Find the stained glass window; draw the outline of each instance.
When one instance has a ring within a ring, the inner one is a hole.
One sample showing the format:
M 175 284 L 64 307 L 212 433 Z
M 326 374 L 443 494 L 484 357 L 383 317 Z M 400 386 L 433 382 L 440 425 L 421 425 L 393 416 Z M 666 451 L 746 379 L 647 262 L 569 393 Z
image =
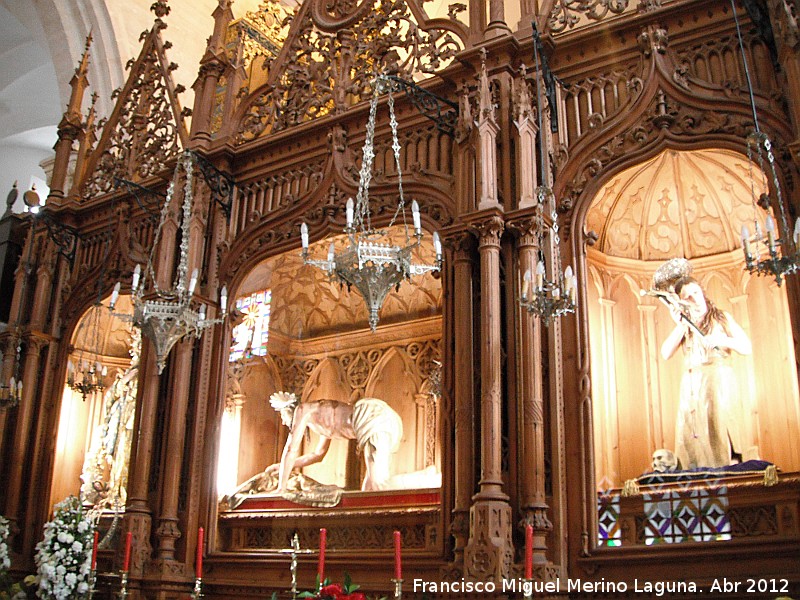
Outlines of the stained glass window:
M 267 354 L 267 347 L 269 327 L 271 296 L 271 290 L 267 289 L 237 299 L 235 308 L 244 314 L 244 320 L 233 329 L 233 341 L 229 358 L 229 362 L 254 356 L 263 356 Z

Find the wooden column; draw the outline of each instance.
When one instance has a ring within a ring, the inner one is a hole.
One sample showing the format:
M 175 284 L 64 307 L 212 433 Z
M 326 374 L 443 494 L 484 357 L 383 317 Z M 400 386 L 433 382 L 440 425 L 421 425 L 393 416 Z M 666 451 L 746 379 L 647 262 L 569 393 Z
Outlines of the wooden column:
M 546 537 L 552 531 L 545 491 L 545 439 L 546 433 L 544 417 L 541 327 L 541 319 L 519 306 L 520 321 L 519 330 L 519 408 L 522 416 L 520 462 L 521 509 L 523 526 L 529 524 L 533 527 L 533 555 L 534 575 L 537 579 L 546 580 L 545 573 L 541 568 L 548 564 Z M 518 231 L 519 273 L 510 289 L 519 295 L 519 283 L 526 271 L 535 272 L 539 248 L 535 215 L 514 221 L 508 228 Z
M 158 561 L 175 561 L 175 543 L 181 536 L 178 519 L 178 503 L 186 426 L 186 414 L 188 403 L 189 389 L 192 378 L 192 353 L 193 339 L 184 339 L 177 344 L 173 350 L 173 361 L 172 365 L 174 374 L 171 378 L 174 384 L 171 390 L 166 433 L 167 438 L 163 474 L 163 487 L 156 536 L 158 541 L 157 556 Z
M 478 493 L 474 496 L 470 514 L 471 524 L 470 539 L 465 550 L 465 576 L 486 581 L 500 581 L 509 575 L 513 553 L 511 534 L 511 509 L 503 487 L 501 464 L 502 440 L 501 308 L 500 295 L 500 240 L 504 225 L 500 213 L 492 213 L 473 225 L 479 236 L 479 249 L 481 272 L 481 305 L 480 309 L 481 417 L 481 474 Z
M 124 540 L 126 531 L 131 531 L 133 535 L 133 547 L 130 570 L 133 575 L 141 575 L 151 552 L 150 539 L 152 512 L 148 496 L 148 491 L 154 448 L 154 436 L 158 430 L 156 421 L 159 392 L 159 377 L 155 351 L 147 338 L 143 336 L 140 363 L 139 379 L 129 469 L 125 523 L 120 539 Z M 117 547 L 117 558 L 120 558 L 121 547 Z
M 23 304 L 27 277 L 26 269 L 30 268 L 28 258 L 23 258 L 17 267 L 15 273 L 15 281 L 9 319 L 11 327 L 1 334 L 3 347 L 2 382 L 7 385 L 12 376 L 18 377 L 22 371 L 15 372 L 15 363 L 19 350 L 19 361 L 22 362 L 22 350 L 21 346 L 22 338 L 21 324 L 19 320 L 21 316 L 20 308 Z M 7 416 L 9 411 L 14 409 L 0 410 L 0 448 L 5 448 L 5 437 L 10 434 L 7 430 Z M 0 476 L 5 481 L 6 474 L 13 463 L 9 461 L 0 461 Z M 29 245 L 33 243 L 30 229 L 29 228 L 27 242 L 23 244 L 25 253 L 30 253 Z M 7 501 L 8 493 L 7 488 L 0 492 L 0 497 Z M 7 510 L 3 504 L 4 515 L 9 515 Z
M 504 0 L 489 0 L 489 22 L 484 35 L 484 39 L 492 38 L 510 33 L 510 27 L 505 23 L 504 4 Z
M 472 292 L 473 278 L 473 236 L 461 231 L 457 236 L 447 239 L 447 245 L 453 247 L 454 267 L 454 347 L 458 349 L 454 357 L 454 378 L 455 480 L 455 494 L 452 527 L 455 543 L 454 551 L 456 565 L 463 565 L 465 548 L 469 538 L 469 518 L 470 500 L 475 488 L 474 455 L 475 430 L 474 381 L 473 298 Z
M 10 452 L 10 463 L 6 480 L 6 516 L 12 524 L 12 531 L 21 523 L 23 502 L 23 480 L 27 480 L 30 466 L 27 459 L 30 442 L 35 436 L 33 426 L 40 393 L 38 378 L 40 369 L 40 359 L 41 351 L 50 340 L 42 333 L 50 303 L 52 281 L 56 258 L 53 249 L 44 243 L 41 259 L 37 271 L 37 278 L 29 326 L 22 334 L 24 349 L 22 379 L 24 383 L 23 394 L 19 404 L 16 425 L 13 436 L 13 445 Z M 20 278 L 24 289 L 27 285 L 27 276 Z M 35 237 L 30 235 L 29 244 L 35 244 Z M 23 307 L 30 303 L 31 299 L 23 299 Z M 29 269 L 30 265 L 23 265 L 23 269 Z

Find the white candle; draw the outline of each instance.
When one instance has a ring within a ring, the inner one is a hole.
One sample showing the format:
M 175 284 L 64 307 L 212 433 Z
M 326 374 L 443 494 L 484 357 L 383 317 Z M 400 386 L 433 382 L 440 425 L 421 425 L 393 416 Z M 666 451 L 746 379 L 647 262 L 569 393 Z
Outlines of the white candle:
M 135 268 L 133 273 L 132 286 L 132 291 L 135 292 L 138 288 L 139 281 L 141 273 L 141 265 L 137 264 Z
M 433 232 L 433 244 L 436 257 L 437 260 L 441 260 L 442 254 L 442 248 L 440 238 L 438 232 Z
M 565 287 L 565 291 L 569 297 L 570 296 L 570 292 L 573 282 L 573 273 L 571 265 L 568 265 L 564 272 Z
M 201 305 L 199 312 L 199 320 L 203 321 L 206 317 L 206 307 L 205 305 Z
M 223 313 L 223 318 L 227 307 L 228 293 L 226 285 L 223 285 L 221 290 L 220 305 L 221 313 Z
M 194 292 L 197 283 L 198 277 L 198 270 L 196 267 L 192 272 L 188 289 L 188 294 L 191 296 Z
M 114 308 L 119 296 L 121 286 L 120 282 L 117 282 L 114 287 L 112 293 L 109 305 L 112 310 Z
M 529 290 L 532 279 L 532 275 L 530 269 L 527 269 L 523 276 L 522 297 L 523 300 L 527 300 Z
M 746 257 L 750 257 L 750 247 L 749 243 L 750 233 L 747 225 L 742 225 L 741 236 L 742 244 L 744 252 Z
M 536 268 L 536 288 L 540 290 L 543 286 L 544 277 L 545 273 L 545 267 L 543 262 L 539 261 Z
M 775 252 L 775 224 L 773 218 L 769 214 L 766 219 L 766 225 L 768 240 L 768 244 L 770 252 Z
M 346 222 L 348 228 L 352 227 L 354 218 L 354 205 L 352 197 L 347 199 L 346 206 Z
M 306 223 L 301 223 L 301 244 L 303 249 L 307 249 L 309 244 L 309 239 L 308 228 Z
M 794 231 L 793 235 L 793 239 L 796 247 L 800 244 L 800 217 L 798 217 L 795 223 Z
M 334 242 L 331 242 L 329 247 L 328 252 L 327 258 L 328 262 L 333 262 L 335 253 Z
M 412 216 L 414 229 L 415 233 L 421 233 L 421 221 L 418 204 L 416 200 L 413 200 L 411 205 L 412 209 Z

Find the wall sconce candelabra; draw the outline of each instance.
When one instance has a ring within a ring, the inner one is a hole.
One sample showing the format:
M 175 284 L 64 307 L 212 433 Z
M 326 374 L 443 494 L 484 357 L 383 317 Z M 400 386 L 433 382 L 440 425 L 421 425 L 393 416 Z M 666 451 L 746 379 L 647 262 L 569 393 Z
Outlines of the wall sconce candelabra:
M 169 185 L 149 259 L 143 274 L 141 265 L 136 265 L 133 274 L 131 290 L 133 309 L 133 315 L 115 314 L 119 318 L 133 322 L 154 345 L 159 373 L 163 371 L 169 353 L 174 345 L 188 334 L 199 338 L 208 327 L 224 322 L 222 318 L 207 318 L 207 306 L 194 298 L 194 294 L 199 275 L 197 268 L 188 275 L 188 265 L 190 233 L 189 229 L 192 213 L 193 185 L 193 154 L 187 150 L 179 159 L 173 179 Z M 180 220 L 180 256 L 175 279 L 171 289 L 161 289 L 157 284 L 152 264 L 162 229 L 167 217 L 170 204 L 179 181 L 180 171 L 184 171 L 183 199 Z M 220 314 L 224 316 L 227 306 L 227 289 L 224 285 L 220 293 Z M 112 293 L 110 306 L 113 310 L 119 295 L 121 285 L 118 281 Z
M 335 281 L 350 288 L 355 287 L 363 297 L 367 306 L 370 327 L 374 332 L 379 321 L 378 313 L 388 293 L 413 276 L 440 270 L 442 263 L 442 249 L 438 233 L 433 233 L 433 244 L 436 257 L 434 264 L 416 264 L 412 262 L 414 249 L 419 248 L 422 238 L 421 219 L 417 202 L 412 201 L 413 239 L 409 234 L 406 222 L 400 158 L 400 151 L 391 82 L 387 77 L 380 76 L 374 81 L 359 181 L 359 187 L 355 203 L 351 197 L 346 203 L 346 247 L 338 252 L 331 241 L 326 260 L 314 259 L 309 256 L 309 233 L 306 223 L 301 224 L 302 256 L 304 263 L 317 267 L 324 271 Z M 398 186 L 398 204 L 388 228 L 393 226 L 398 217 L 402 218 L 405 234 L 405 243 L 401 246 L 391 241 L 386 230 L 373 229 L 371 225 L 368 190 L 371 178 L 374 155 L 373 143 L 378 97 L 385 89 L 387 93 L 392 137 L 392 148 L 397 170 Z
M 780 287 L 785 276 L 800 270 L 800 217 L 796 220 L 792 231 L 781 189 L 780 181 L 777 174 L 772 142 L 766 134 L 760 130 L 752 83 L 734 0 L 730 0 L 735 22 L 738 42 L 742 58 L 755 130 L 747 137 L 746 146 L 750 172 L 750 179 L 754 213 L 753 225 L 755 233 L 752 237 L 748 227 L 743 224 L 741 234 L 742 246 L 747 270 L 752 274 L 772 276 Z M 758 165 L 762 173 L 770 179 L 765 193 L 759 195 L 756 189 L 753 163 Z M 765 224 L 766 236 L 762 230 L 758 218 L 758 206 L 766 212 Z

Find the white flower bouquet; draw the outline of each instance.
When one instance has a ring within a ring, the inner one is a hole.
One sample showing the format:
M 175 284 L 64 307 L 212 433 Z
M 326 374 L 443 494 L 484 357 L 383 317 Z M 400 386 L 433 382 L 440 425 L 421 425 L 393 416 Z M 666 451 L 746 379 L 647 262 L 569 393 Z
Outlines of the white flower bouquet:
M 37 568 L 38 589 L 37 594 L 39 598 L 50 600 L 82 599 L 88 597 L 90 586 L 91 555 L 92 551 L 94 525 L 91 519 L 84 511 L 80 501 L 77 497 L 71 496 L 62 502 L 56 505 L 53 520 L 44 525 L 44 539 L 37 544 L 35 560 Z
M 0 574 L 5 574 L 10 567 L 10 559 L 8 547 L 9 535 L 10 535 L 9 522 L 5 517 L 0 516 Z

